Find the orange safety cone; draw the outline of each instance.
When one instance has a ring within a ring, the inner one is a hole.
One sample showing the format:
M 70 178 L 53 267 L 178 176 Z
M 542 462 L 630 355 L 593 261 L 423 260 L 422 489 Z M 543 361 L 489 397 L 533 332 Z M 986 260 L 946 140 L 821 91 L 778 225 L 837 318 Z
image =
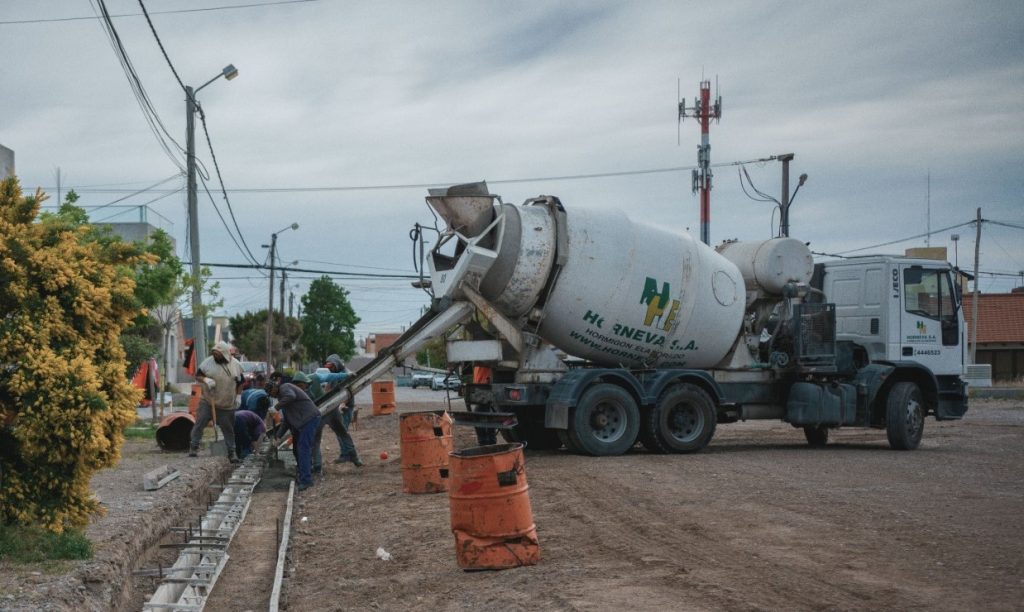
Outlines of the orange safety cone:
M 452 418 L 444 411 L 428 411 L 401 414 L 399 418 L 401 459 L 401 469 L 403 485 L 403 492 L 412 494 L 433 493 L 449 491 L 449 453 L 453 450 L 452 431 Z
M 457 562 L 463 570 L 489 569 L 495 570 L 536 564 L 540 559 L 540 550 L 528 494 L 522 449 L 523 445 L 517 443 L 481 446 L 451 452 L 450 457 L 450 476 L 449 493 L 451 525 L 455 538 Z

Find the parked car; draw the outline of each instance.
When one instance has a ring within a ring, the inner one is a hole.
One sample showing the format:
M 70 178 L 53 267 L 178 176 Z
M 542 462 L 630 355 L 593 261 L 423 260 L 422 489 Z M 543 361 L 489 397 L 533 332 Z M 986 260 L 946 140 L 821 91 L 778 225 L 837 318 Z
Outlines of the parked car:
M 420 386 L 432 386 L 434 375 L 428 372 L 413 372 L 411 380 L 411 387 L 415 389 Z
M 452 373 L 448 374 L 435 374 L 431 382 L 431 388 L 434 390 L 448 389 L 458 391 L 461 389 L 461 380 L 456 374 Z
M 243 375 L 246 381 L 251 381 L 257 374 L 261 373 L 266 377 L 268 374 L 268 368 L 266 362 L 242 361 L 240 363 L 243 370 Z

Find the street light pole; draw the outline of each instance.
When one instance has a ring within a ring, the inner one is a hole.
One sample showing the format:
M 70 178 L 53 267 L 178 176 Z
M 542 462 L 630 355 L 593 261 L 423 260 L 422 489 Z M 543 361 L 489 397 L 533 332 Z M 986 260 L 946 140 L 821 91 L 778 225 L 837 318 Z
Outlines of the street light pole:
M 187 202 L 188 206 L 191 266 L 193 280 L 191 296 L 195 362 L 197 367 L 206 357 L 207 344 L 205 320 L 201 295 L 201 275 L 199 233 L 197 210 L 197 194 L 194 132 L 195 134 L 195 101 L 193 88 L 186 85 L 186 118 L 187 136 L 186 140 L 187 158 Z
M 230 63 L 217 75 L 199 87 L 194 89 L 190 86 L 185 86 L 186 100 L 186 116 L 187 198 L 189 221 L 189 232 L 191 267 L 193 279 L 192 295 L 193 345 L 196 367 L 207 357 L 207 344 L 205 314 L 202 304 L 202 286 L 198 216 L 197 211 L 197 192 L 195 150 L 195 114 L 197 110 L 195 95 L 203 88 L 222 76 L 230 81 L 238 76 L 238 70 Z

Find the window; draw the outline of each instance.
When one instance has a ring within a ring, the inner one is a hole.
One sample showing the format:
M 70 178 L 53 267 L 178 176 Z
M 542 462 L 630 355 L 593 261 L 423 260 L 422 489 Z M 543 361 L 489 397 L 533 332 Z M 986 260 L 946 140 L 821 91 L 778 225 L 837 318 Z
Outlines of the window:
M 904 270 L 903 280 L 904 292 L 904 308 L 908 313 L 939 321 L 942 331 L 943 345 L 952 346 L 958 344 L 959 332 L 957 322 L 956 302 L 949 274 L 947 270 L 928 270 L 915 266 Z

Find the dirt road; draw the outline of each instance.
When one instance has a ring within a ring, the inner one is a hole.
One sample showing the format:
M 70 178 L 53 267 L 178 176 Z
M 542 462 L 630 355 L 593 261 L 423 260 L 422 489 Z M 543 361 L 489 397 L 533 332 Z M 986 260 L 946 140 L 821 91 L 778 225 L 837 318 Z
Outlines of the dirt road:
M 1020 610 L 1024 593 L 1024 405 L 995 400 L 974 402 L 964 422 L 927 424 L 921 449 L 909 453 L 888 450 L 884 432 L 856 430 L 837 434 L 825 449 L 807 448 L 801 431 L 773 421 L 720 426 L 710 447 L 695 456 L 653 455 L 638 449 L 622 457 L 590 458 L 559 451 L 528 453 L 525 467 L 542 555 L 540 565 L 497 572 L 462 572 L 456 565 L 446 496 L 401 494 L 397 416 L 363 418 L 354 436 L 368 466 L 329 465 L 322 482 L 298 497 L 283 606 L 291 610 L 372 609 L 395 610 L 776 610 L 847 609 Z M 456 448 L 474 445 L 471 429 L 456 428 Z M 375 557 L 378 546 L 392 554 L 390 562 Z M 377 458 L 384 449 L 391 455 L 385 462 Z

